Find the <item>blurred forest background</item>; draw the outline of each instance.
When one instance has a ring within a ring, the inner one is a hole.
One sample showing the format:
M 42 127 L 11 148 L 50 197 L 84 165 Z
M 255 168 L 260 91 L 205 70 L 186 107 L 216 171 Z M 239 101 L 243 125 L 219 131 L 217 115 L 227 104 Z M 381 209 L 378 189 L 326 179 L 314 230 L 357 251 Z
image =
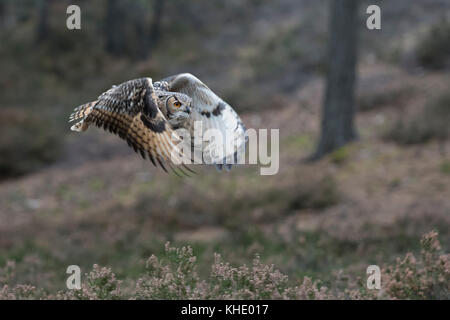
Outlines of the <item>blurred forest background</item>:
M 50 293 L 65 289 L 66 267 L 76 263 L 87 273 L 94 263 L 111 267 L 126 288 L 143 273 L 148 256 L 164 252 L 164 242 L 193 246 L 201 276 L 208 274 L 216 251 L 234 265 L 249 264 L 257 252 L 264 263 L 273 263 L 295 283 L 307 276 L 336 291 L 359 287 L 358 279 L 364 279 L 367 265 L 385 266 L 408 252 L 419 253 L 421 235 L 436 229 L 444 252 L 450 249 L 450 73 L 450 1 L 437 0 L 360 1 L 356 12 L 357 53 L 356 80 L 347 97 L 354 108 L 355 130 L 347 140 L 318 153 L 327 79 L 334 59 L 327 54 L 330 42 L 343 43 L 346 32 L 329 33 L 331 3 L 327 0 L 194 0 L 114 0 L 84 1 L 46 0 L 0 0 L 0 285 L 31 284 Z M 70 132 L 67 118 L 73 108 L 98 96 L 112 85 L 145 75 L 155 79 L 182 72 L 192 72 L 238 111 L 248 128 L 280 128 L 280 172 L 273 176 L 260 176 L 258 166 L 240 166 L 225 174 L 210 168 L 201 168 L 197 176 L 186 179 L 168 175 L 141 159 L 118 138 L 94 128 L 81 135 Z M 381 30 L 366 29 L 366 7 L 372 3 L 381 6 Z M 72 3 L 81 7 L 81 30 L 66 29 L 66 7 Z

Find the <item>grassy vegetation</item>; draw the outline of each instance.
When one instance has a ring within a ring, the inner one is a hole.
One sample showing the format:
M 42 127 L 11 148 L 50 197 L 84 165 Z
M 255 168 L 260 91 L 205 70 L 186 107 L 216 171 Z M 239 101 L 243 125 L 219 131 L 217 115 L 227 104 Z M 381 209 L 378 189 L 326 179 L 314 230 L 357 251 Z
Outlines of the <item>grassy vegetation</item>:
M 448 254 L 443 256 L 436 232 L 430 232 L 421 239 L 421 255 L 417 260 L 411 252 L 402 259 L 398 257 L 397 262 L 382 269 L 383 290 L 369 290 L 363 286 L 339 292 L 328 287 L 321 281 L 313 281 L 308 277 L 303 277 L 298 281 L 290 282 L 289 277 L 272 265 L 263 264 L 260 257 L 257 253 L 249 267 L 245 264 L 238 267 L 224 261 L 219 254 L 215 254 L 208 277 L 200 277 L 198 271 L 198 258 L 190 246 L 178 248 L 166 243 L 164 252 L 159 256 L 151 255 L 145 263 L 145 271 L 140 274 L 139 278 L 128 287 L 116 275 L 110 268 L 94 265 L 91 272 L 85 274 L 82 288 L 78 290 L 62 290 L 55 294 L 51 294 L 30 284 L 8 285 L 16 267 L 14 262 L 8 262 L 0 271 L 0 299 L 50 298 L 55 299 L 80 299 L 84 300 L 101 299 L 271 299 L 345 299 L 349 298 L 370 299 L 448 299 L 450 279 L 450 262 Z
M 440 167 L 440 171 L 445 174 L 450 175 L 450 161 L 445 161 L 441 163 Z

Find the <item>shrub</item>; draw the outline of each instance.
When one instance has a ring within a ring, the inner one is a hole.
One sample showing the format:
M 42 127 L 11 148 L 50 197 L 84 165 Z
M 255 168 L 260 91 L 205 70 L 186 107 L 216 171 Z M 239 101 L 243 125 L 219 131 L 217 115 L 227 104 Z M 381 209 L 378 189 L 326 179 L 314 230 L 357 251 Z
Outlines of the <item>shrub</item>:
M 334 293 L 318 282 L 306 277 L 296 286 L 289 285 L 288 277 L 273 266 L 262 264 L 260 257 L 256 255 L 251 266 L 244 265 L 235 267 L 223 261 L 220 255 L 216 254 L 209 278 L 203 281 L 198 277 L 196 260 L 191 247 L 176 248 L 166 244 L 164 257 L 160 259 L 153 255 L 146 262 L 147 274 L 138 280 L 131 298 L 136 299 L 381 299 L 450 299 L 450 255 L 442 254 L 437 232 L 433 231 L 423 236 L 421 243 L 422 250 L 419 258 L 408 252 L 403 259 L 398 258 L 395 264 L 382 269 L 382 291 L 365 290 L 364 283 L 360 283 L 361 289 L 347 289 L 341 292 Z M 127 298 L 118 289 L 120 282 L 116 280 L 112 270 L 95 266 L 93 271 L 88 277 L 88 286 L 79 294 L 71 295 L 75 298 Z
M 440 171 L 445 174 L 450 175 L 450 161 L 444 161 L 440 166 Z
M 323 209 L 334 205 L 338 203 L 340 199 L 340 195 L 336 181 L 331 175 L 326 175 L 314 183 L 308 182 L 308 186 L 300 185 L 296 188 L 292 188 L 291 191 L 286 191 L 290 197 L 289 209 L 293 210 L 306 209 Z
M 26 285 L 18 285 L 13 288 L 9 288 L 9 286 L 8 285 L 4 285 L 0 290 L 0 300 L 16 300 L 35 299 L 36 289 L 34 286 Z
M 403 259 L 398 259 L 395 265 L 387 268 L 382 274 L 386 275 L 383 281 L 383 286 L 388 298 L 403 299 L 450 299 L 450 255 L 445 255 L 441 254 L 441 247 L 438 238 L 438 233 L 433 231 L 427 234 L 422 238 L 421 243 L 422 249 L 420 258 L 418 260 L 412 253 L 408 253 Z
M 34 286 L 21 284 L 10 286 L 9 283 L 13 282 L 15 275 L 16 267 L 16 263 L 13 261 L 7 261 L 4 267 L 0 268 L 0 300 L 14 300 L 33 299 L 37 294 L 36 288 Z
M 87 279 L 87 284 L 83 284 L 80 290 L 70 290 L 65 292 L 61 292 L 55 297 L 58 299 L 66 299 L 89 300 L 119 299 L 124 297 L 120 289 L 121 281 L 116 279 L 115 275 L 110 268 L 102 267 L 94 265 L 92 271 L 86 275 Z
M 403 118 L 396 122 L 393 127 L 389 129 L 384 138 L 404 145 L 412 144 L 418 144 L 427 142 L 432 139 L 444 140 L 448 138 L 450 134 L 450 92 L 446 92 L 433 99 L 427 104 L 422 112 L 411 118 L 403 119 Z
M 60 135 L 55 125 L 50 118 L 33 116 L 28 112 L 11 109 L 0 110 L 0 155 L 0 179 L 5 178 L 9 178 L 27 173 L 40 168 L 50 163 L 58 157 L 60 149 Z
M 356 104 L 357 110 L 362 112 L 376 110 L 380 108 L 384 107 L 388 105 L 394 105 L 399 103 L 406 98 L 407 98 L 412 94 L 413 90 L 410 86 L 403 86 L 402 87 L 390 88 L 386 88 L 382 87 L 381 89 L 364 92 L 357 95 L 357 99 Z
M 0 268 L 0 299 L 112 299 L 450 299 L 450 255 L 442 253 L 437 232 L 433 231 L 423 236 L 421 243 L 421 252 L 419 258 L 408 252 L 404 258 L 398 258 L 394 264 L 382 269 L 381 290 L 366 290 L 364 281 L 356 281 L 357 287 L 330 290 L 319 282 L 304 276 L 298 285 L 290 284 L 288 277 L 272 265 L 263 264 L 259 255 L 256 255 L 251 266 L 243 265 L 236 267 L 227 262 L 224 262 L 219 254 L 215 254 L 209 277 L 203 280 L 198 276 L 196 258 L 191 247 L 176 248 L 167 243 L 163 257 L 159 258 L 153 255 L 146 261 L 146 274 L 134 282 L 134 289 L 121 290 L 122 281 L 118 280 L 110 268 L 94 265 L 93 270 L 86 275 L 86 280 L 80 290 L 70 290 L 62 291 L 55 295 L 47 294 L 28 284 L 9 286 L 15 267 L 14 262 L 8 262 L 5 267 Z
M 416 50 L 417 57 L 419 64 L 426 68 L 435 69 L 440 69 L 448 66 L 450 59 L 450 43 L 448 40 L 450 36 L 450 22 L 448 19 L 444 19 L 439 22 L 431 26 L 431 27 L 423 36 L 419 41 Z
M 142 299 L 295 299 L 301 298 L 310 299 L 327 298 L 327 289 L 323 287 L 319 289 L 317 283 L 305 278 L 301 286 L 293 287 L 288 287 L 288 277 L 283 274 L 272 265 L 266 265 L 261 262 L 260 257 L 256 255 L 251 268 L 245 265 L 234 267 L 223 261 L 219 254 L 215 254 L 215 258 L 208 281 L 200 279 L 197 273 L 196 259 L 191 247 L 176 248 L 172 247 L 167 243 L 163 260 L 153 256 L 147 261 L 147 276 L 138 280 L 136 285 L 135 298 Z
M 201 297 L 205 283 L 200 280 L 197 273 L 196 258 L 191 247 L 173 248 L 166 242 L 165 251 L 165 255 L 161 260 L 153 255 L 146 262 L 147 275 L 138 280 L 136 286 L 135 297 L 139 299 L 192 299 Z

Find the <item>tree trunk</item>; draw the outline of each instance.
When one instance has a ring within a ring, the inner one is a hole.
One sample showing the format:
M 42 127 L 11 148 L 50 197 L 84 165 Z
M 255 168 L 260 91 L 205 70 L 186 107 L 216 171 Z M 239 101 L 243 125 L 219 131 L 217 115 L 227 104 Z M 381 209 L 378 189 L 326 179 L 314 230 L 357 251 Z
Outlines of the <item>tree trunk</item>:
M 164 10 L 164 0 L 154 0 L 153 12 L 152 23 L 151 21 L 150 32 L 150 40 L 149 45 L 148 47 L 149 51 L 155 49 L 159 41 L 161 32 L 161 23 L 162 17 Z
M 3 27 L 7 24 L 5 23 L 6 17 L 6 6 L 5 2 L 1 1 L 0 2 L 0 27 Z
M 145 59 L 147 56 L 149 46 L 148 17 L 146 10 L 148 6 L 144 6 L 142 2 L 133 1 L 130 5 L 130 19 L 133 25 L 133 29 L 135 33 L 137 42 L 133 51 L 133 60 L 137 61 Z
M 48 38 L 49 34 L 49 0 L 40 0 L 38 4 L 38 19 L 36 33 L 36 41 L 39 43 L 44 41 Z
M 105 27 L 106 47 L 107 51 L 112 54 L 119 55 L 123 53 L 124 45 L 123 29 L 122 24 L 125 23 L 122 18 L 121 10 L 120 5 L 120 0 L 107 0 L 107 9 L 105 21 Z
M 316 150 L 311 159 L 316 160 L 338 148 L 356 139 L 357 135 L 354 126 L 354 97 L 355 79 L 357 59 L 357 14 L 358 0 L 332 0 L 330 14 L 329 27 L 328 70 L 324 104 L 322 112 L 321 133 L 321 137 Z

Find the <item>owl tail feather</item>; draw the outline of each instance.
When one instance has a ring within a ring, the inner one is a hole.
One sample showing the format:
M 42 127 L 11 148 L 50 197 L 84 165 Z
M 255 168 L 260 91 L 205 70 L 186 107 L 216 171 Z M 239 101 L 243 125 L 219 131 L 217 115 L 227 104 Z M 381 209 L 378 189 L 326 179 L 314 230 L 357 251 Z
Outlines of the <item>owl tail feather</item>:
M 86 131 L 89 125 L 86 123 L 84 121 L 89 114 L 91 113 L 92 109 L 92 108 L 97 102 L 98 101 L 94 101 L 80 106 L 76 108 L 69 118 L 69 122 L 71 122 L 77 120 L 81 120 L 72 126 L 71 129 L 72 131 L 81 132 Z

